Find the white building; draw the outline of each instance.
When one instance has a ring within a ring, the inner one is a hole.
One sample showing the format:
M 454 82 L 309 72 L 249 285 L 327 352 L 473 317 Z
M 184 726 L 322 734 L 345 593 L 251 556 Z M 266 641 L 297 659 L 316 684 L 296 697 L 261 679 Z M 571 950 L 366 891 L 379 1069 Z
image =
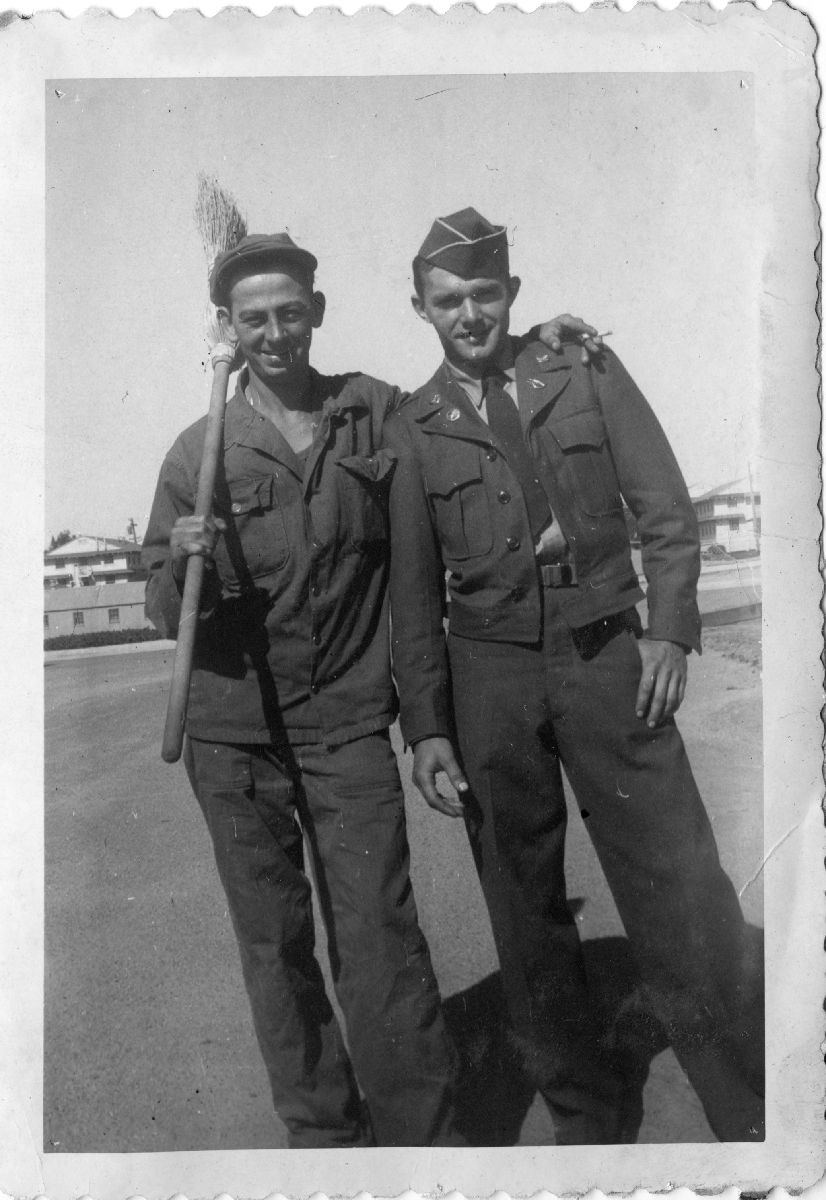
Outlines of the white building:
M 127 582 L 145 579 L 146 575 L 140 565 L 141 546 L 136 542 L 123 539 L 115 539 L 78 535 L 69 542 L 53 550 L 44 552 L 44 587 L 51 588 L 91 586 Z
M 106 586 L 88 586 L 76 590 L 66 587 L 46 590 L 44 609 L 44 634 L 46 638 L 69 635 L 152 628 L 152 624 L 144 614 L 145 582 L 140 581 Z
M 730 554 L 752 554 L 760 550 L 761 517 L 760 492 L 745 478 L 727 483 L 692 497 L 699 525 L 701 548 L 715 544 L 721 546 Z

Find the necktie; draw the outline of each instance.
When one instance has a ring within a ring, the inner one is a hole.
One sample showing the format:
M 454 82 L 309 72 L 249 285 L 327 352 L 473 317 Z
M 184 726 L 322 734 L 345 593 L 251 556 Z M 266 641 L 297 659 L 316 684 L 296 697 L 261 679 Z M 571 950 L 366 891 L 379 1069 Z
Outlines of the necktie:
M 517 478 L 526 504 L 532 535 L 536 543 L 543 529 L 552 521 L 552 514 L 546 493 L 537 477 L 534 462 L 523 435 L 519 413 L 516 405 L 495 376 L 489 376 L 485 381 L 485 397 L 488 425 L 501 444 L 508 462 Z

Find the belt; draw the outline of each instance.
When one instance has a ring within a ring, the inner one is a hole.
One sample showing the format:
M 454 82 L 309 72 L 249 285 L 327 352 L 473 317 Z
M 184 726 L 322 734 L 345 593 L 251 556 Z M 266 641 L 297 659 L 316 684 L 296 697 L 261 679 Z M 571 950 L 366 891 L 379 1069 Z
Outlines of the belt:
M 539 570 L 542 586 L 552 588 L 577 586 L 577 578 L 575 565 L 571 563 L 540 565 Z

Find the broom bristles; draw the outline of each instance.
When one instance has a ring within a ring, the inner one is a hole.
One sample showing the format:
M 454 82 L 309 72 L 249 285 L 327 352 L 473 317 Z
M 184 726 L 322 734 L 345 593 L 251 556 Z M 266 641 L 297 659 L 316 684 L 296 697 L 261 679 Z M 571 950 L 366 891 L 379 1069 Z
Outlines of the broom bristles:
M 233 196 L 222 188 L 214 177 L 202 172 L 198 176 L 198 191 L 195 209 L 195 220 L 207 261 L 207 273 L 209 278 L 219 253 L 233 248 L 247 233 L 246 220 L 241 213 Z M 226 339 L 214 305 L 209 301 L 204 316 L 205 331 L 210 349 Z
M 246 220 L 241 213 L 233 196 L 222 188 L 214 177 L 202 172 L 198 174 L 198 192 L 195 210 L 196 225 L 203 245 L 210 273 L 218 253 L 233 248 L 247 233 Z

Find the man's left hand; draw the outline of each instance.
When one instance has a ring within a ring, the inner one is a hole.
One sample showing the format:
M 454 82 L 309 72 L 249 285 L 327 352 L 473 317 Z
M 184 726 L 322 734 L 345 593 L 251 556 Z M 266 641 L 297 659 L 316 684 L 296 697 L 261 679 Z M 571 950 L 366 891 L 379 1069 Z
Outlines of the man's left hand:
M 560 315 L 538 327 L 538 338 L 556 352 L 560 351 L 563 341 L 581 343 L 582 347 L 582 363 L 587 366 L 592 357 L 597 357 L 601 354 L 603 346 L 602 339 L 595 328 L 586 323 L 581 319 L 566 313 Z
M 687 678 L 687 664 L 685 652 L 680 645 L 669 641 L 643 638 L 636 641 L 642 663 L 642 674 L 636 701 L 636 716 L 646 719 L 648 727 L 652 729 L 675 713 L 683 701 Z

